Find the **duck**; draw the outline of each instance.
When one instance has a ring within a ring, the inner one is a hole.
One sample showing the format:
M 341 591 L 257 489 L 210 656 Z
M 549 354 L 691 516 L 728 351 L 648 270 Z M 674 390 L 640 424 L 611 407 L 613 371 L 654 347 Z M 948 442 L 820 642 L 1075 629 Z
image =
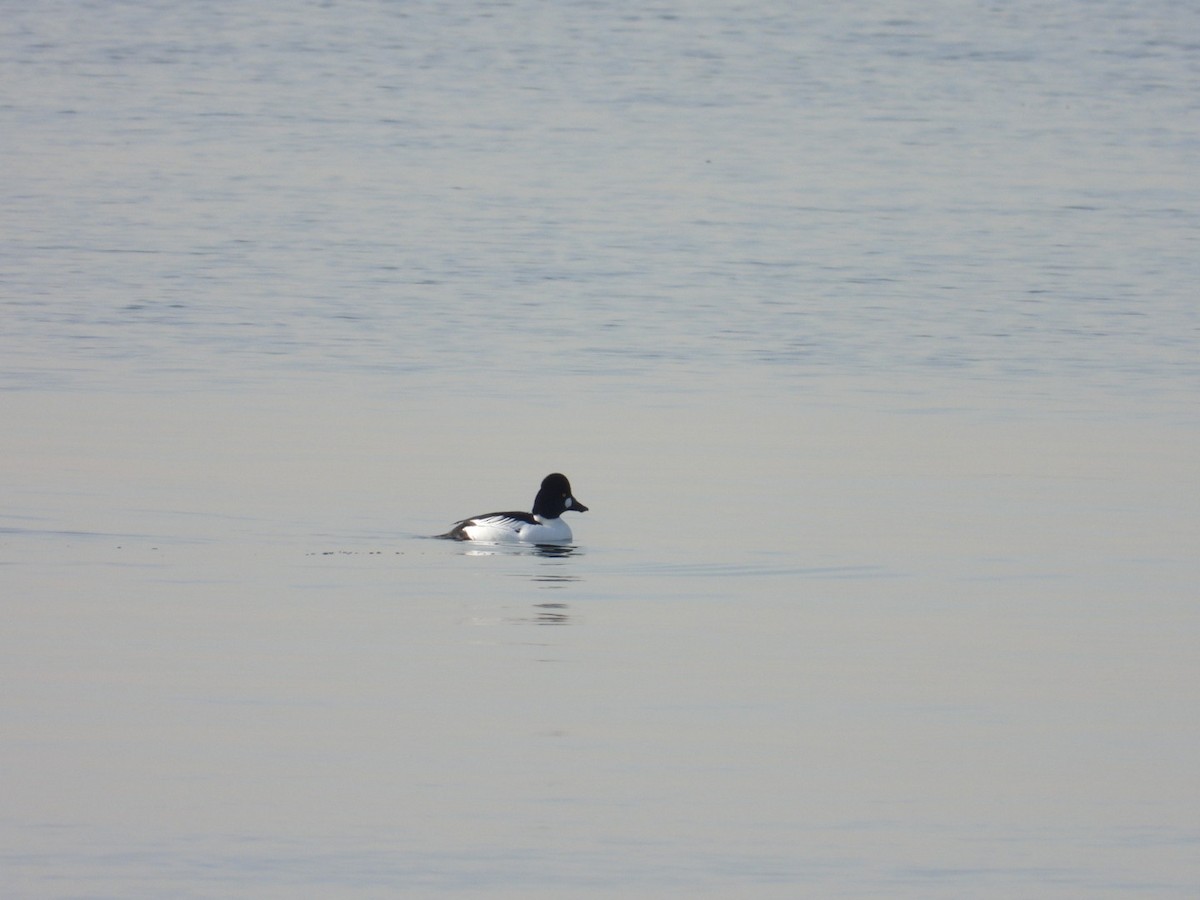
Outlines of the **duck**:
M 562 473 L 551 473 L 543 479 L 530 512 L 513 511 L 488 513 L 464 519 L 455 523 L 448 532 L 436 537 L 462 541 L 475 541 L 492 543 L 517 542 L 536 544 L 563 544 L 573 541 L 572 529 L 561 517 L 565 511 L 586 512 L 588 508 L 574 497 L 569 480 Z

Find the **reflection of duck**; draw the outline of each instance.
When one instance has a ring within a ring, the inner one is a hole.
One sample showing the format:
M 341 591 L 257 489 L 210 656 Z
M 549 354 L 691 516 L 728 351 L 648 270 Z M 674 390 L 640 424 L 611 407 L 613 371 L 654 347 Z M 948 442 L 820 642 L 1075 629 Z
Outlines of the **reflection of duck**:
M 589 509 L 573 497 L 569 481 L 563 474 L 553 473 L 545 477 L 535 499 L 531 513 L 519 512 L 500 512 L 484 514 L 459 521 L 446 533 L 437 537 L 465 541 L 502 542 L 521 542 L 539 544 L 560 544 L 570 542 L 573 536 L 570 527 L 560 518 L 564 512 L 570 510 L 583 512 Z
M 571 616 L 566 612 L 567 608 L 566 604 L 556 603 L 544 603 L 535 605 L 538 610 L 535 621 L 538 625 L 561 625 L 568 624 Z
M 573 583 L 580 581 L 579 576 L 575 575 L 541 574 L 536 574 L 532 576 L 532 580 L 539 589 L 561 589 Z

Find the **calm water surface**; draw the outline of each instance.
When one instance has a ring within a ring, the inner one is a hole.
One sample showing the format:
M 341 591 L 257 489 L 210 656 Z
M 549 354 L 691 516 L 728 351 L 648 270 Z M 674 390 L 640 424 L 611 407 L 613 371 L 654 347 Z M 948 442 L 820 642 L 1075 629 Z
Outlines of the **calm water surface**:
M 9 9 L 0 28 L 3 227 L 0 231 L 0 679 L 0 893 L 18 898 L 495 896 L 1194 897 L 1200 885 L 1197 687 L 1200 416 L 1200 13 L 1185 3 L 1141 3 L 556 4 L 38 4 Z M 571 520 L 579 544 L 559 554 L 426 540 L 466 514 L 525 505 L 550 470 L 565 470 L 590 511 Z

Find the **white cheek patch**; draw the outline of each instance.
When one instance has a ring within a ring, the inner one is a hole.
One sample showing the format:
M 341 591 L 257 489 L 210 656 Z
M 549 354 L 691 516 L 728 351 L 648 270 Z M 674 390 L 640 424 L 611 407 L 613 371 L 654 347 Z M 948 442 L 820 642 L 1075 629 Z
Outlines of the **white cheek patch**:
M 564 506 L 569 509 L 572 505 L 573 499 L 569 495 L 564 502 Z

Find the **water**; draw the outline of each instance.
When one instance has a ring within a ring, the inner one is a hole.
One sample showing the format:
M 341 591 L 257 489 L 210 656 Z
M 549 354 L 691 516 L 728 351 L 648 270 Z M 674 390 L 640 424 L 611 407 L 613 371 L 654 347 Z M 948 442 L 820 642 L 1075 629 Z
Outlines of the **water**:
M 0 233 L 0 604 L 1 881 L 13 897 L 639 896 L 1193 897 L 1200 882 L 1196 699 L 1198 494 L 1200 17 L 1188 4 L 1138 4 L 598 4 L 43 4 L 6 10 L 0 68 L 5 226 Z M 465 514 L 523 505 L 551 470 L 564 470 L 590 511 L 571 520 L 579 545 L 562 555 L 425 540 Z

